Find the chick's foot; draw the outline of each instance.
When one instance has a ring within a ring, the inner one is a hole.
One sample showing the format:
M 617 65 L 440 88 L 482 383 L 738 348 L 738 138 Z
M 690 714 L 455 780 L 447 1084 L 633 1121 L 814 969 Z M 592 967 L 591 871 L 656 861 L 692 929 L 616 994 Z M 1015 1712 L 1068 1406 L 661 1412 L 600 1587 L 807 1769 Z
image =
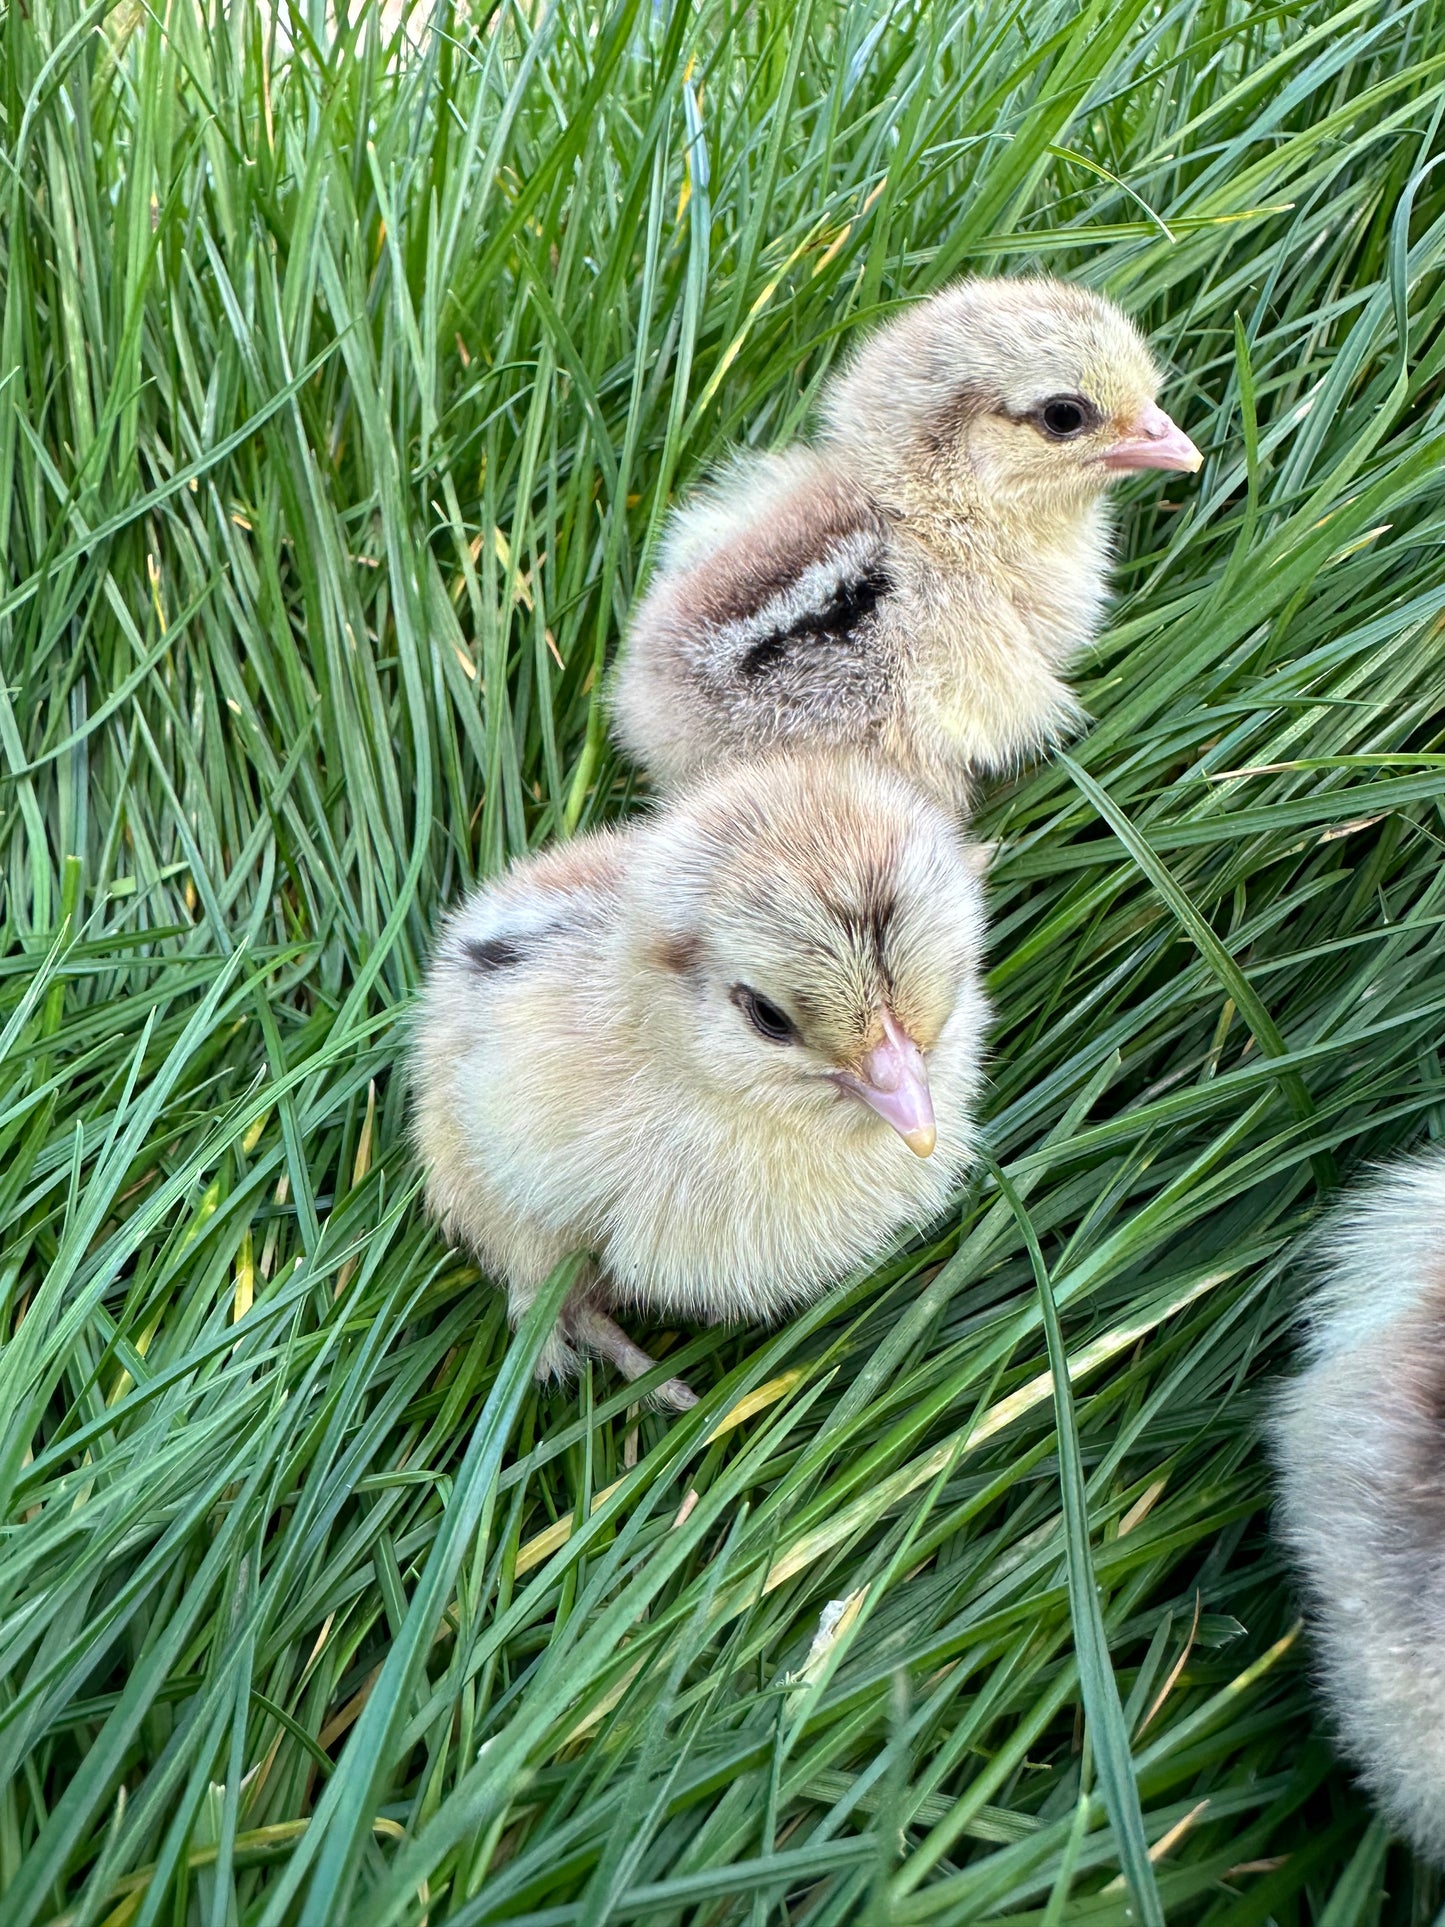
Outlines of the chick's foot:
M 655 1369 L 657 1361 L 631 1339 L 616 1322 L 592 1304 L 583 1302 L 566 1308 L 562 1316 L 565 1329 L 576 1344 L 610 1361 L 630 1381 L 636 1381 Z M 657 1405 L 682 1412 L 698 1404 L 698 1395 L 680 1378 L 672 1378 L 657 1387 L 653 1395 Z

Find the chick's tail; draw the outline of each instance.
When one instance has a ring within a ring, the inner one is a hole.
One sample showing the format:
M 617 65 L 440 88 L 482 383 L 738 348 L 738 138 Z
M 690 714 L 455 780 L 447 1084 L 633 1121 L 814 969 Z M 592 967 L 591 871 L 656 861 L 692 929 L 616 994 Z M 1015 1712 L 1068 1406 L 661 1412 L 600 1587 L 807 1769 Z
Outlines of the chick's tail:
M 1445 1152 L 1437 1151 L 1375 1174 L 1327 1228 L 1310 1319 L 1306 1369 L 1281 1391 L 1272 1417 L 1281 1531 L 1298 1564 L 1310 1610 L 1318 1675 L 1341 1742 L 1384 1811 L 1421 1854 L 1445 1865 Z

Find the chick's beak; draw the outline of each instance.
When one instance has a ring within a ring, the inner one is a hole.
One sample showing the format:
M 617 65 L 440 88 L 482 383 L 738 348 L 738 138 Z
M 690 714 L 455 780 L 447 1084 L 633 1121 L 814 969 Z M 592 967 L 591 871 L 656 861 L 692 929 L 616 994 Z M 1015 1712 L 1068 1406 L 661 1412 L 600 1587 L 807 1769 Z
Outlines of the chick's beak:
M 1125 437 L 1106 450 L 1100 459 L 1105 467 L 1126 472 L 1153 469 L 1196 471 L 1202 466 L 1202 455 L 1193 442 L 1162 409 L 1152 402 L 1144 407 Z
M 936 1144 L 936 1128 L 926 1069 L 920 1050 L 885 1006 L 879 1012 L 885 1035 L 883 1041 L 869 1050 L 859 1063 L 857 1072 L 839 1072 L 838 1081 L 887 1122 L 918 1157 L 928 1157 Z

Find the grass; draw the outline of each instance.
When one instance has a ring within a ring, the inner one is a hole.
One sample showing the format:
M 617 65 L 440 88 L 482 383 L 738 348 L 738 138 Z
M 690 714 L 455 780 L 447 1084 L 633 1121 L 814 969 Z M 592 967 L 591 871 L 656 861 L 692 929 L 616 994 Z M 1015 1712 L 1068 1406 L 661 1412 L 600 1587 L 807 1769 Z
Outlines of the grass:
M 1287 1576 L 1269 1535 L 1261 1401 L 1287 1353 L 1304 1240 L 1322 1202 L 1361 1162 L 1444 1127 L 1445 283 L 1445 6 L 1332 0 L 813 0 L 413 11 L 394 34 L 370 5 L 347 26 L 307 13 L 32 0 L 3 11 L 0 372 L 0 1913 L 7 1927 L 766 1923 L 1422 1923 L 1441 1890 L 1371 1818 L 1320 1734 Z M 985 1161 L 947 1223 L 782 1329 L 652 1334 L 706 1397 L 682 1420 L 644 1411 L 603 1371 L 563 1394 L 532 1385 L 536 1325 L 508 1341 L 499 1298 L 423 1221 L 405 1132 L 404 1021 L 439 908 L 515 853 L 630 807 L 633 777 L 607 751 L 602 673 L 674 495 L 732 443 L 794 434 L 838 348 L 878 313 L 959 273 L 1045 266 L 1107 287 L 1137 312 L 1173 369 L 1165 399 L 1209 455 L 1199 478 L 1129 488 L 1113 623 L 1082 675 L 1093 732 L 988 800 L 997 1007 Z

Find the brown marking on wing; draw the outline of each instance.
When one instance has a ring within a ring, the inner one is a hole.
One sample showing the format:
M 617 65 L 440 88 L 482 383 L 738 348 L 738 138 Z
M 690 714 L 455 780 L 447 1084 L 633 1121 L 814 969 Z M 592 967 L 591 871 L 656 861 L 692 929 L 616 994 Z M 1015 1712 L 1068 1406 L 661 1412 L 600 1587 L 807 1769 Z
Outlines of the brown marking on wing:
M 472 938 L 463 939 L 461 948 L 470 966 L 480 974 L 490 974 L 525 962 L 534 952 L 536 938 L 546 939 L 546 930 L 528 934 L 527 940 L 514 936 L 499 935 L 484 939 Z
M 854 579 L 842 582 L 822 607 L 807 611 L 750 646 L 739 664 L 745 678 L 758 676 L 786 656 L 794 642 L 844 643 L 852 639 L 874 611 L 880 599 L 893 589 L 893 580 L 885 569 L 877 566 Z
M 570 842 L 554 844 L 527 859 L 523 881 L 528 894 L 538 891 L 570 894 L 580 891 L 608 893 L 615 889 L 622 875 L 627 841 L 626 833 L 610 830 L 593 833 Z
M 809 567 L 824 560 L 842 541 L 864 534 L 882 541 L 886 526 L 863 498 L 844 486 L 820 482 L 794 492 L 770 510 L 769 515 L 688 572 L 680 586 L 688 606 L 703 627 L 718 627 L 754 618 L 767 604 L 789 590 Z

